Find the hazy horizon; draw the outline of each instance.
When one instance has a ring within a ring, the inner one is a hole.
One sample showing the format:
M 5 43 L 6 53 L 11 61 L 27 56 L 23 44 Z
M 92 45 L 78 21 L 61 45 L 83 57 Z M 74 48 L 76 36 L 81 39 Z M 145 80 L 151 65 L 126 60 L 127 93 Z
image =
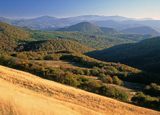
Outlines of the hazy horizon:
M 87 15 L 83 14 L 85 15 L 81 14 L 83 15 L 68 16 L 64 17 L 60 17 L 48 15 L 42 15 L 30 17 L 12 17 L 0 16 L 1 17 L 11 19 L 16 19 L 14 20 L 18 19 L 16 20 L 25 19 L 32 19 L 42 17 L 46 17 L 44 16 L 48 17 L 46 16 L 50 17 L 59 18 L 59 19 L 64 18 L 76 17 L 81 16 L 104 16 L 108 17 L 112 16 L 116 16 L 128 18 L 138 20 L 151 20 L 149 19 L 154 20 L 160 20 L 160 17 L 159 19 L 147 17 L 146 18 L 142 18 L 130 17 L 119 15 L 98 15 L 94 14 L 96 15 L 92 14 L 85 14 Z
M 0 17 L 15 18 L 33 18 L 43 16 L 51 16 L 61 18 L 69 17 L 73 17 L 83 15 L 90 15 L 111 16 L 121 16 L 131 18 L 143 19 L 145 18 L 160 19 L 160 17 L 159 13 L 160 9 L 159 4 L 160 6 L 160 1 L 158 0 L 135 0 L 131 1 L 127 0 L 85 0 L 78 1 L 72 0 L 52 0 L 54 1 L 48 0 L 26 0 L 28 1 L 16 0 L 12 1 L 8 0 L 1 0 L 0 9 Z

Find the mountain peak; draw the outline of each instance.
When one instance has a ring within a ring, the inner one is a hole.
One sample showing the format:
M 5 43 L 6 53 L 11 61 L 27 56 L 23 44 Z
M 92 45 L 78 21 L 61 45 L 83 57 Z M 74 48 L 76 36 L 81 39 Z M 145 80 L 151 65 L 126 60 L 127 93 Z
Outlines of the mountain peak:
M 66 28 L 59 29 L 59 31 L 75 31 L 87 33 L 101 33 L 102 32 L 100 28 L 96 25 L 92 23 L 88 22 L 80 22 L 80 23 L 70 26 Z

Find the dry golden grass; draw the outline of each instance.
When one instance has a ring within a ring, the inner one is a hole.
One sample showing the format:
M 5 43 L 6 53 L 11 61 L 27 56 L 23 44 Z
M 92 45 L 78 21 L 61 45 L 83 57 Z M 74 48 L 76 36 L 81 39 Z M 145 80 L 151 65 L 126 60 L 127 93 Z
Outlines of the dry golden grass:
M 7 115 L 9 110 L 14 115 L 19 115 L 23 114 L 24 115 L 96 115 L 100 114 L 109 115 L 156 115 L 160 114 L 160 112 L 139 107 L 129 104 L 125 103 L 109 98 L 108 98 L 94 94 L 81 90 L 67 86 L 59 84 L 58 83 L 42 79 L 38 77 L 28 73 L 0 66 L 0 100 L 3 100 L 0 102 L 1 112 L 2 110 L 2 115 Z

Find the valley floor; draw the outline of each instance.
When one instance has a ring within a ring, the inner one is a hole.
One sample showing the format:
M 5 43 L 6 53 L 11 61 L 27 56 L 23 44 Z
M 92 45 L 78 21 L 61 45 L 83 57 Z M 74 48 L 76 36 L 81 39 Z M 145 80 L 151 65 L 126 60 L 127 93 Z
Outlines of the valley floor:
M 97 114 L 104 115 L 156 115 L 160 114 L 160 112 L 140 107 L 125 103 L 109 98 L 90 93 L 82 90 L 63 85 L 52 81 L 46 80 L 43 79 L 31 74 L 2 66 L 0 66 L 0 114 L 3 115 L 51 115 L 87 115 L 99 115 Z

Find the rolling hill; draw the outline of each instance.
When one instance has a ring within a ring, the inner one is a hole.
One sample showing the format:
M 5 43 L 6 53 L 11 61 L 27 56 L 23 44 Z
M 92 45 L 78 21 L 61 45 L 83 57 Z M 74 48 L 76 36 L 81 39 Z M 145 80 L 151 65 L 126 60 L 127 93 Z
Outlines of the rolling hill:
M 123 33 L 130 34 L 134 34 L 147 35 L 151 35 L 156 36 L 160 35 L 160 33 L 152 28 L 151 27 L 143 26 L 139 26 L 141 27 L 128 28 L 124 30 L 122 30 Z
M 108 114 L 109 115 L 116 114 L 118 115 L 123 114 L 136 115 L 134 114 L 141 115 L 157 115 L 160 113 L 157 111 L 151 110 L 125 103 L 112 99 L 84 91 L 78 89 L 63 85 L 59 84 L 55 82 L 42 79 L 37 76 L 24 72 L 2 66 L 0 66 L 0 93 L 1 91 L 0 100 L 1 100 L 0 105 L 0 114 L 3 115 L 9 114 L 16 115 L 22 114 L 24 115 L 33 114 L 42 115 L 40 114 L 47 115 L 54 115 L 52 114 L 60 115 L 66 113 L 64 114 L 71 115 L 71 114 L 78 115 L 88 115 L 88 113 L 92 114 L 93 115 L 104 115 Z
M 18 43 L 18 42 L 27 40 L 28 38 L 28 41 L 30 37 L 29 33 L 20 28 L 15 27 L 5 23 L 0 22 L 0 50 L 7 51 L 13 51 L 14 47 L 15 48 Z
M 111 48 L 99 51 L 92 52 L 87 55 L 89 55 L 93 57 L 107 61 L 111 61 L 124 63 L 129 65 L 132 66 L 142 69 L 147 70 L 145 71 L 155 72 L 159 73 L 160 71 L 160 53 L 159 55 L 160 49 L 160 37 L 156 37 L 156 38 L 147 39 L 142 41 L 138 43 L 123 44 L 121 45 L 111 47 Z
M 96 33 L 102 33 L 101 29 L 97 26 L 96 25 L 89 22 L 82 22 L 77 24 L 64 28 L 59 29 L 56 31 L 72 31 L 76 32 L 89 33 L 91 34 Z
M 77 52 L 82 53 L 94 50 L 93 48 L 90 48 L 81 44 L 76 41 L 69 40 L 65 39 L 52 39 L 54 40 L 49 40 L 35 41 L 29 42 L 25 44 L 20 45 L 18 49 L 17 47 L 17 50 L 26 51 L 40 51 L 55 52 L 63 51 L 72 52 Z

